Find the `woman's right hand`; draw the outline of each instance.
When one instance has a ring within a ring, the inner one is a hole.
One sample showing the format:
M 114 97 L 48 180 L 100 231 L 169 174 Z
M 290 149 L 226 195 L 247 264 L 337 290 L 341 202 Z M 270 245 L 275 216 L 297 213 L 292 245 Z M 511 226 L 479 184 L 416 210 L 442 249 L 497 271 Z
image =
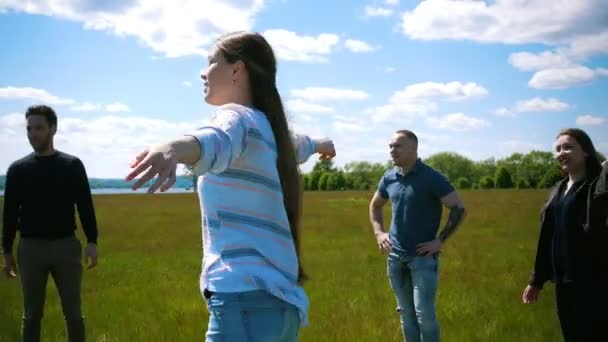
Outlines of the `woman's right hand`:
M 541 291 L 542 290 L 538 288 L 531 285 L 528 285 L 525 289 L 523 295 L 523 302 L 526 304 L 531 304 L 536 302 L 537 301 Z
M 137 155 L 134 162 L 130 165 L 133 169 L 126 178 L 127 182 L 132 180 L 139 176 L 142 176 L 131 186 L 134 191 L 139 188 L 156 176 L 156 181 L 149 187 L 148 192 L 152 193 L 159 189 L 164 192 L 171 187 L 176 181 L 176 169 L 178 160 L 174 149 L 168 144 L 164 144 L 155 146 L 149 149 L 145 149 Z
M 315 153 L 319 153 L 319 160 L 329 160 L 335 157 L 336 153 L 334 145 L 332 140 L 328 138 L 325 138 L 321 139 L 315 139 L 316 149 Z

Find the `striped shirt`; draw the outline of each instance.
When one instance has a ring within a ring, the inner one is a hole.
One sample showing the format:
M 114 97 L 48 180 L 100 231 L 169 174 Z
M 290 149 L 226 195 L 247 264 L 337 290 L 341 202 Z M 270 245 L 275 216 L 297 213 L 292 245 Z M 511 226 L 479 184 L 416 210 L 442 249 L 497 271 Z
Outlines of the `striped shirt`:
M 201 159 L 189 168 L 199 177 L 197 187 L 201 210 L 204 254 L 200 285 L 201 291 L 208 290 L 214 292 L 242 292 L 256 290 L 264 290 L 277 297 L 298 307 L 302 324 L 307 323 L 308 300 L 303 288 L 297 285 L 298 261 L 283 200 L 283 196 L 276 165 L 277 149 L 271 127 L 263 112 L 235 104 L 220 106 L 211 119 L 211 124 L 189 134 L 198 139 L 201 147 Z M 310 137 L 292 134 L 299 163 L 305 162 L 315 151 L 315 146 Z

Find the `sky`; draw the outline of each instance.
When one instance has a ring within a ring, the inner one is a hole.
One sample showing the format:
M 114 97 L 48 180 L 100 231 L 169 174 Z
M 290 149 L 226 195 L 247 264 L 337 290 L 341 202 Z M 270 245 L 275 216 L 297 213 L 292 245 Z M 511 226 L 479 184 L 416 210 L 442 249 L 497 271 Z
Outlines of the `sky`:
M 441 151 L 455 152 L 475 160 L 505 157 L 515 152 L 550 151 L 558 130 L 568 127 L 584 128 L 600 151 L 608 155 L 608 0 L 499 0 L 493 1 L 439 0 L 338 0 L 332 1 L 304 0 L 104 0 L 0 0 L 0 174 L 4 174 L 12 162 L 32 152 L 26 137 L 24 111 L 32 104 L 47 104 L 54 108 L 59 118 L 56 148 L 82 158 L 90 177 L 122 178 L 129 172 L 128 163 L 140 149 L 178 137 L 206 123 L 214 108 L 204 103 L 200 73 L 207 65 L 207 53 L 219 35 L 241 29 L 261 32 L 271 44 L 278 59 L 278 86 L 294 132 L 332 138 L 337 149 L 336 166 L 353 161 L 388 161 L 388 141 L 396 129 L 410 129 L 419 136 L 419 155 L 424 158 Z M 314 158 L 302 166 L 303 172 L 312 169 Z

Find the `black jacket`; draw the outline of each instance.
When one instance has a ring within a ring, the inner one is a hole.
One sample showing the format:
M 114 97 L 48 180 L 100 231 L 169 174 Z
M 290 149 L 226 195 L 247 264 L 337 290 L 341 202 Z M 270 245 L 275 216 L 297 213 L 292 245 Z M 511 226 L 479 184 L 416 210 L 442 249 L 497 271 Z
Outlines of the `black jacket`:
M 593 179 L 587 180 L 587 186 L 581 187 L 576 196 L 576 203 L 575 207 L 577 219 L 574 247 L 575 267 L 576 273 L 574 281 L 578 280 L 603 283 L 608 281 L 608 258 L 605 250 L 608 246 L 608 166 L 604 166 L 599 176 Z M 551 190 L 549 197 L 541 211 L 541 228 L 533 272 L 529 284 L 541 289 L 545 282 L 553 279 L 553 271 L 551 255 L 552 241 L 554 230 L 551 220 L 546 219 L 547 213 L 551 203 L 558 194 L 567 179 L 559 181 Z

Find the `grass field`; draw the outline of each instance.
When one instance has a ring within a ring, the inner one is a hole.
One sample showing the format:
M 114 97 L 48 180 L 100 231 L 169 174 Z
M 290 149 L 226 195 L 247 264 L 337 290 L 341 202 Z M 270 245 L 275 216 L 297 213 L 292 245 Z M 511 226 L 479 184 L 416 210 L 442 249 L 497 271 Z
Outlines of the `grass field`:
M 100 262 L 98 268 L 85 272 L 83 298 L 89 341 L 203 341 L 208 314 L 198 288 L 201 258 L 200 217 L 195 194 L 171 195 L 104 195 L 94 197 L 100 229 Z M 539 303 L 533 306 L 521 305 L 521 295 L 531 268 L 538 232 L 538 212 L 547 192 L 532 190 L 462 192 L 469 213 L 467 220 L 445 248 L 441 260 L 437 307 L 443 341 L 560 341 L 559 328 L 554 308 L 553 287 L 548 285 Z M 370 230 L 367 210 L 370 193 L 352 192 L 305 193 L 304 213 L 303 261 L 311 280 L 305 285 L 311 302 L 310 325 L 302 330 L 300 341 L 402 341 L 394 297 L 387 282 L 385 258 L 378 252 Z M 8 281 L 2 278 L 0 282 L 0 341 L 18 341 L 22 298 L 18 280 Z M 42 341 L 65 341 L 62 315 L 54 285 L 49 280 Z

